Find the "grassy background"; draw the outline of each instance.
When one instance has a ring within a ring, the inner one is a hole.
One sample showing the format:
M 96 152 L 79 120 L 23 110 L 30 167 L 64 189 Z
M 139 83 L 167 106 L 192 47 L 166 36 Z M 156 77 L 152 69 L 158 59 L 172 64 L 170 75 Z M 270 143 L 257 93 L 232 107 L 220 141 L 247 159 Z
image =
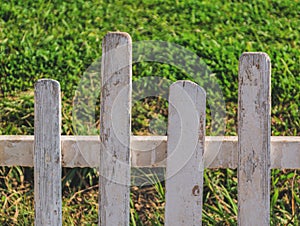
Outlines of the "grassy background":
M 33 83 L 41 78 L 50 78 L 58 80 L 61 84 L 63 101 L 63 134 L 75 134 L 72 125 L 72 100 L 83 73 L 95 60 L 101 57 L 101 40 L 108 31 L 125 31 L 131 35 L 133 41 L 152 40 L 160 40 L 178 44 L 200 56 L 217 78 L 226 102 L 226 135 L 236 135 L 237 105 L 237 83 L 238 58 L 244 51 L 263 51 L 270 55 L 272 66 L 272 135 L 300 135 L 300 120 L 299 115 L 300 95 L 300 2 L 284 0 L 270 1 L 261 0 L 255 1 L 162 1 L 154 0 L 132 1 L 2 1 L 0 7 L 0 135 L 33 134 Z M 32 180 L 31 169 L 15 168 L 1 168 L 1 202 L 0 223 L 5 224 L 33 224 Z M 64 221 L 65 225 L 96 221 L 96 189 L 97 176 L 95 170 L 86 169 L 82 171 L 64 169 Z M 236 172 L 231 170 L 206 171 L 205 178 L 206 191 L 204 199 L 205 203 L 204 218 L 205 224 L 236 225 Z M 272 225 L 299 224 L 299 172 L 273 170 L 272 175 Z M 137 199 L 143 194 L 133 187 L 132 210 L 132 224 L 158 224 L 163 222 L 163 206 L 164 194 L 159 187 L 151 190 L 155 205 L 143 204 L 143 208 L 136 207 L 142 202 Z M 133 110 L 133 133 L 138 134 L 149 133 L 148 128 L 151 117 L 157 117 L 157 108 L 166 105 L 159 100 L 153 104 L 142 103 Z M 147 75 L 163 76 L 175 80 L 184 76 L 178 69 L 156 63 L 140 63 L 133 66 L 134 79 Z M 72 185 L 71 178 L 79 178 Z

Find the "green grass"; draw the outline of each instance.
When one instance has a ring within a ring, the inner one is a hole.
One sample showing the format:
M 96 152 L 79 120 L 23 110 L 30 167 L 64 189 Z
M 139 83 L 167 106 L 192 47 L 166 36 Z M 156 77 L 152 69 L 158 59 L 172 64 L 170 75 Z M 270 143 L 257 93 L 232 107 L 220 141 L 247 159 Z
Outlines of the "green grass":
M 226 102 L 226 135 L 236 135 L 237 116 L 238 58 L 244 51 L 263 51 L 270 55 L 272 66 L 272 135 L 300 135 L 300 120 L 299 116 L 300 96 L 300 0 L 283 0 L 269 1 L 262 0 L 252 1 L 170 1 L 148 0 L 136 1 L 132 0 L 126 1 L 7 1 L 3 0 L 0 5 L 0 135 L 33 134 L 33 88 L 35 81 L 41 78 L 50 78 L 58 80 L 61 84 L 63 101 L 63 134 L 71 135 L 75 133 L 72 122 L 72 101 L 83 74 L 92 63 L 101 57 L 101 40 L 108 31 L 125 31 L 131 35 L 133 42 L 148 40 L 160 40 L 180 45 L 198 55 L 216 77 L 221 88 Z M 19 167 L 1 169 L 1 178 L 0 225 L 31 225 L 33 220 L 32 170 Z M 95 170 L 86 169 L 82 170 L 64 170 L 64 225 L 70 225 L 97 222 L 97 196 L 96 187 L 97 175 Z M 205 225 L 236 225 L 236 173 L 231 170 L 207 170 L 205 174 L 205 187 L 203 220 Z M 298 225 L 300 220 L 299 207 L 299 171 L 273 170 L 271 189 L 272 225 Z M 163 127 L 167 117 L 166 102 L 159 98 L 150 100 L 145 99 L 133 106 L 133 133 L 139 135 L 153 133 L 162 135 L 165 131 Z M 135 206 L 136 202 L 132 199 L 131 225 L 153 224 L 158 225 L 163 223 L 163 184 L 156 184 L 152 198 L 159 204 L 139 212 Z M 161 76 L 173 80 L 193 77 L 174 66 L 157 63 L 142 62 L 133 65 L 133 79 L 149 76 Z M 152 122 L 157 123 L 150 127 Z
M 33 83 L 40 78 L 51 78 L 56 79 L 61 83 L 65 114 L 63 131 L 66 135 L 72 133 L 72 124 L 68 121 L 70 116 L 72 101 L 76 88 L 84 71 L 97 59 L 101 57 L 101 40 L 108 31 L 124 31 L 130 34 L 134 42 L 144 40 L 160 40 L 178 44 L 197 54 L 209 67 L 216 76 L 221 87 L 227 104 L 236 106 L 237 100 L 237 80 L 238 58 L 245 51 L 263 51 L 269 54 L 272 64 L 272 134 L 277 135 L 299 135 L 300 122 L 299 115 L 300 85 L 299 81 L 300 63 L 300 33 L 299 20 L 300 5 L 299 1 L 227 1 L 144 1 L 65 1 L 3 1 L 0 7 L 0 57 L 1 61 L 0 70 L 0 93 L 1 99 L 12 96 L 18 99 L 25 97 L 29 103 L 28 91 L 32 95 Z M 166 65 L 160 65 L 153 63 L 141 63 L 134 66 L 134 78 L 151 75 L 175 79 L 184 78 L 181 72 Z M 9 127 L 21 127 L 17 119 L 22 118 L 22 112 L 13 112 L 15 119 L 6 116 L 8 102 L 4 102 L 0 111 L 2 119 L 0 129 L 1 134 L 12 134 L 11 130 L 19 134 L 32 134 L 32 129 L 7 129 Z M 227 114 L 236 125 L 236 117 L 232 117 L 234 111 L 229 108 Z M 33 119 L 32 115 L 27 118 L 26 127 L 32 127 Z M 231 127 L 227 133 L 234 136 Z M 31 102 L 28 110 L 33 111 Z
M 203 217 L 203 225 L 237 225 L 237 182 L 236 171 L 227 169 L 220 170 L 206 170 L 204 174 Z M 33 225 L 34 215 L 32 171 L 25 171 L 25 173 L 18 167 L 9 169 L 4 167 L 0 169 L 1 175 L 6 175 L 0 177 L 2 185 L 0 189 L 1 198 L 0 207 L 0 221 L 2 225 Z M 165 173 L 161 170 L 147 169 L 133 171 L 132 184 L 138 183 L 140 186 L 132 186 L 130 205 L 131 206 L 130 215 L 131 225 L 163 225 L 164 219 L 164 212 L 165 196 L 164 181 L 157 177 L 157 173 Z M 299 171 L 295 170 L 272 170 L 271 195 L 271 225 L 298 225 L 300 217 L 300 196 L 299 198 L 300 178 Z M 97 225 L 98 193 L 97 176 L 94 176 L 92 183 L 81 187 L 75 184 L 66 184 L 63 189 L 63 225 Z

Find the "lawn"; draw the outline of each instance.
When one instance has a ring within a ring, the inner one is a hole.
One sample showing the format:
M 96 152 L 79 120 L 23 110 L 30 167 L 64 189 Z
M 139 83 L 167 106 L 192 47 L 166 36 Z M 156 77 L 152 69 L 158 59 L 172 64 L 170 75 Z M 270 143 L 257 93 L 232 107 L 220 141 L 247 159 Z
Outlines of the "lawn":
M 102 38 L 108 31 L 124 31 L 130 34 L 134 43 L 153 40 L 166 42 L 178 45 L 195 54 L 206 64 L 221 88 L 226 105 L 226 135 L 236 136 L 237 116 L 238 60 L 242 52 L 264 51 L 270 56 L 272 64 L 272 135 L 300 136 L 300 119 L 299 115 L 300 95 L 300 1 L 281 0 L 233 1 L 176 1 L 143 0 L 113 1 L 9 1 L 3 0 L 0 5 L 0 135 L 33 135 L 33 93 L 34 83 L 41 78 L 51 78 L 60 81 L 62 90 L 63 134 L 70 135 L 77 134 L 73 124 L 73 101 L 86 70 L 101 57 Z M 19 167 L 8 168 L 2 167 L 0 171 L 1 184 L 0 225 L 33 225 L 33 186 L 32 169 Z M 97 222 L 97 171 L 93 169 L 63 169 L 64 225 L 92 224 Z M 203 219 L 205 225 L 235 225 L 237 208 L 236 170 L 206 170 L 205 175 L 205 189 Z M 300 205 L 299 188 L 300 178 L 298 170 L 272 170 L 271 189 L 271 225 L 299 225 L 300 214 L 299 209 Z M 163 223 L 164 191 L 164 183 L 156 183 L 155 186 L 132 187 L 131 225 L 159 225 Z M 144 99 L 133 106 L 132 131 L 136 135 L 163 134 L 165 129 L 151 125 L 153 121 L 165 122 L 167 117 L 167 102 L 159 98 L 154 100 Z M 180 79 L 194 79 L 190 74 L 170 65 L 157 62 L 140 62 L 133 65 L 133 77 L 135 81 L 144 77 L 157 76 L 173 81 Z M 155 174 L 147 172 L 144 176 L 150 180 L 155 180 Z M 94 134 L 98 131 L 88 131 L 84 130 L 80 133 Z M 211 134 L 209 116 L 207 134 Z M 99 124 L 96 117 L 95 126 Z

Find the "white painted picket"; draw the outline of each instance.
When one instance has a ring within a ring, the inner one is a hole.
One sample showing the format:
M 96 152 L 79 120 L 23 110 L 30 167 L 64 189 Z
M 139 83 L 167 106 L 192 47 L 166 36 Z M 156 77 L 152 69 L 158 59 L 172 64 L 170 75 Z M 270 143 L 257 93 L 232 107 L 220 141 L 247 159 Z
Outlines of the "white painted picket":
M 166 211 L 165 219 L 166 225 L 201 225 L 203 185 L 203 168 L 238 168 L 238 225 L 270 225 L 270 168 L 300 168 L 300 137 L 270 137 L 270 78 L 271 72 L 270 60 L 265 53 L 245 53 L 240 57 L 239 74 L 239 120 L 238 137 L 205 137 L 205 92 L 193 82 L 183 81 L 177 82 L 170 87 L 168 137 L 139 137 L 131 136 L 131 74 L 132 54 L 131 39 L 128 34 L 119 32 L 106 35 L 103 42 L 101 110 L 100 125 L 100 141 L 95 137 L 60 136 L 61 120 L 61 103 L 59 83 L 48 79 L 39 80 L 35 87 L 35 136 L 0 136 L 0 165 L 9 166 L 17 165 L 34 166 L 35 225 L 62 225 L 61 178 L 61 167 L 99 167 L 99 225 L 129 225 L 130 167 L 148 166 L 153 167 L 166 167 Z M 205 166 L 206 152 L 216 152 L 214 161 Z M 81 149 L 76 148 L 79 142 Z
M 173 226 L 200 225 L 202 220 L 202 204 L 203 182 L 203 172 L 204 170 L 203 157 L 205 142 L 205 124 L 206 96 L 205 91 L 196 84 L 188 81 L 178 81 L 171 85 L 169 95 L 168 141 L 167 148 L 166 186 L 165 225 Z
M 35 129 L 34 144 L 34 192 L 35 214 L 35 225 L 39 226 L 62 225 L 62 205 L 61 182 L 61 103 L 60 86 L 57 81 L 46 79 L 42 79 L 37 82 L 35 86 L 35 121 L 34 125 Z
M 239 93 L 238 134 L 238 150 L 239 154 L 238 169 L 238 205 L 239 209 L 238 224 L 242 226 L 260 225 L 262 226 L 270 224 L 270 143 L 271 129 L 270 131 L 271 114 L 270 110 L 271 104 L 271 91 L 270 87 L 271 75 L 271 69 L 270 60 L 267 54 L 263 53 L 245 53 L 240 57 L 239 74 Z
M 99 183 L 100 187 L 99 212 L 99 225 L 106 226 L 114 226 L 129 225 L 130 175 L 130 145 L 131 123 L 131 100 L 132 80 L 131 75 L 132 71 L 131 66 L 132 53 L 131 38 L 127 33 L 108 33 L 103 40 L 102 67 L 102 76 L 100 126 L 100 138 L 102 148 L 100 154 Z

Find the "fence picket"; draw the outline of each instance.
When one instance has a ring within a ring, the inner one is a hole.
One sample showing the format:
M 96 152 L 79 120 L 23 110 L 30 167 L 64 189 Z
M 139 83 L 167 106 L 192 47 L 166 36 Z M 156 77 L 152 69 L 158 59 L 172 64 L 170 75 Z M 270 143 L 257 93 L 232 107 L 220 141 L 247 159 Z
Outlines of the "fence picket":
M 130 144 L 131 122 L 131 92 L 132 86 L 131 81 L 132 71 L 131 67 L 132 55 L 131 37 L 126 33 L 108 33 L 103 40 L 102 69 L 101 109 L 100 118 L 100 138 L 101 142 L 100 163 L 100 171 L 99 184 L 100 188 L 99 209 L 99 225 L 108 226 L 129 225 L 130 171 Z
M 271 71 L 270 60 L 267 54 L 263 53 L 245 53 L 240 57 L 239 70 L 239 87 L 238 140 L 238 150 L 239 154 L 238 161 L 238 203 L 239 209 L 238 220 L 238 224 L 242 226 L 253 225 L 270 225 L 270 81 Z
M 165 225 L 201 225 L 202 219 L 202 205 L 203 183 L 203 171 L 204 169 L 203 158 L 205 139 L 205 121 L 206 95 L 203 89 L 194 83 L 187 81 L 179 81 L 170 86 L 169 107 L 168 138 L 167 145 L 168 158 L 167 158 L 166 181 L 166 202 Z
M 60 86 L 58 82 L 50 79 L 42 79 L 37 82 L 35 86 L 35 107 L 34 156 L 34 191 L 35 213 L 35 225 L 40 226 L 51 225 L 62 225 L 62 211 L 61 178 L 61 115 L 61 107 Z

